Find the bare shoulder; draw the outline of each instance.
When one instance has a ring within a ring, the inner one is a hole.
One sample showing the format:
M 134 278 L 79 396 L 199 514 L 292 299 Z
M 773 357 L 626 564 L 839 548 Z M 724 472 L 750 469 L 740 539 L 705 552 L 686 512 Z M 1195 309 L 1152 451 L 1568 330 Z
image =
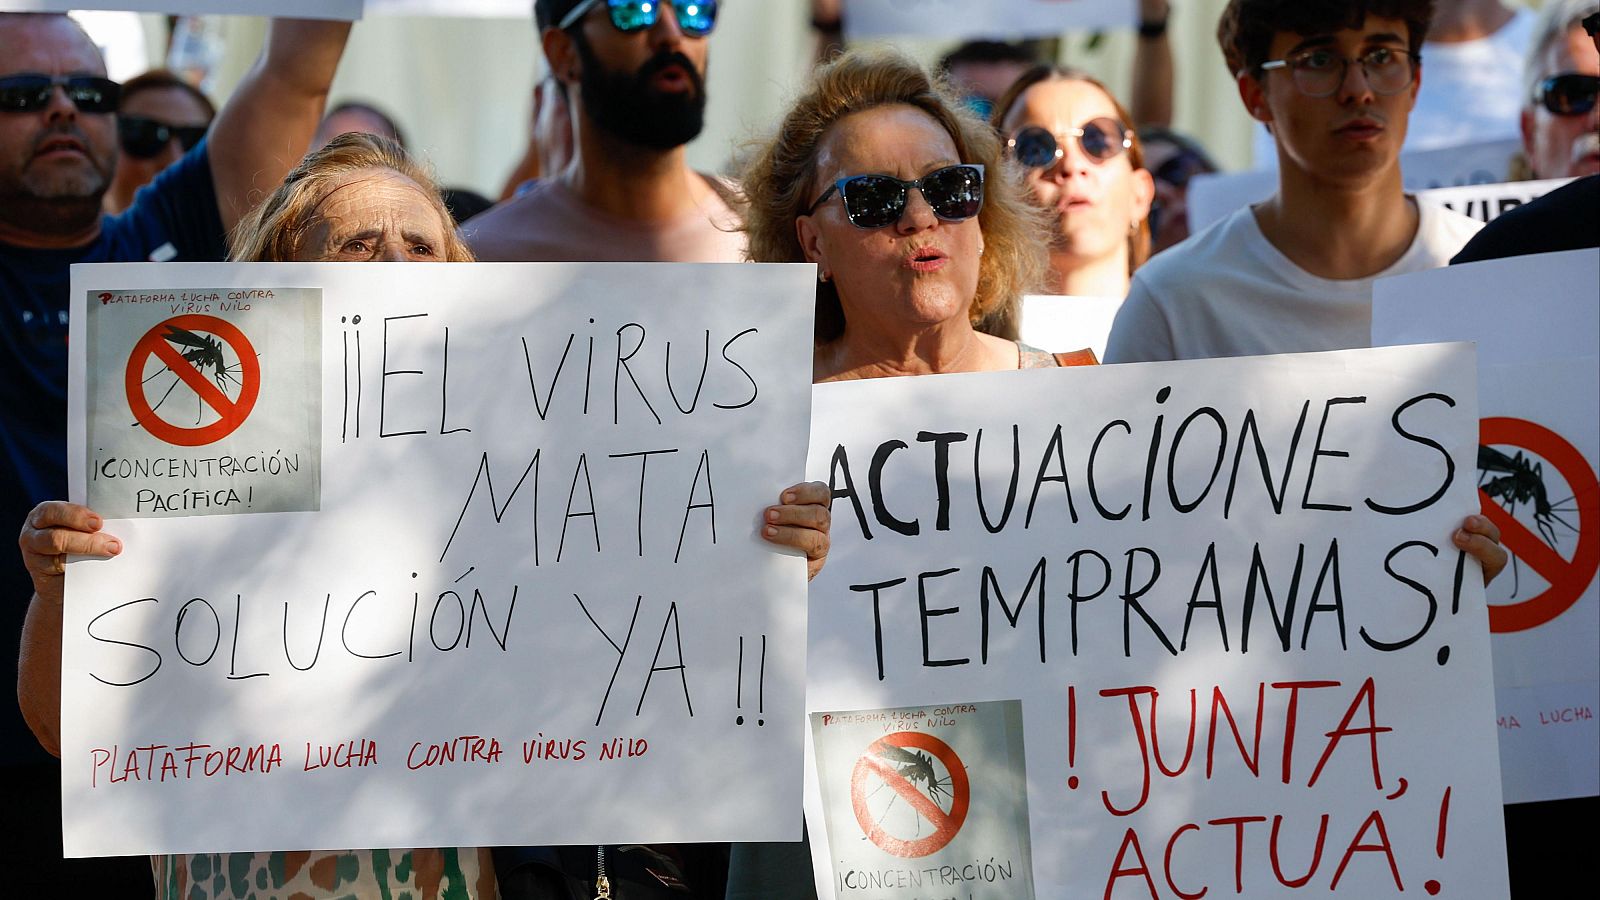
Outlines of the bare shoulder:
M 550 184 L 537 181 L 523 193 L 499 203 L 462 226 L 462 236 L 480 261 L 524 261 L 538 258 L 532 254 L 539 242 L 537 237 L 551 227 L 551 220 L 560 216 L 552 207 L 552 193 Z

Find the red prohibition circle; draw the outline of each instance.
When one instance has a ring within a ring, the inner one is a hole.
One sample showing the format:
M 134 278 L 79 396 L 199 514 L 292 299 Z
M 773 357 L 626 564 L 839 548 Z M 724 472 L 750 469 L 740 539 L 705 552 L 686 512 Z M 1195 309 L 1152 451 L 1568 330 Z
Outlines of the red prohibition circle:
M 1578 542 L 1571 560 L 1564 558 L 1480 489 L 1482 513 L 1500 528 L 1503 545 L 1522 562 L 1535 569 L 1550 585 L 1543 593 L 1520 603 L 1489 606 L 1490 632 L 1503 633 L 1529 630 L 1557 618 L 1579 600 L 1600 568 L 1600 484 L 1583 455 L 1556 432 L 1528 420 L 1506 417 L 1489 417 L 1480 421 L 1480 445 L 1511 445 L 1532 452 L 1556 468 L 1572 490 L 1578 513 Z
M 211 444 L 233 433 L 249 416 L 259 395 L 261 384 L 260 365 L 252 345 L 241 330 L 228 321 L 208 315 L 185 314 L 161 322 L 139 339 L 130 354 L 125 373 L 125 391 L 130 408 L 137 421 L 153 436 L 169 444 L 191 447 Z M 143 375 L 146 361 L 152 355 L 163 363 L 220 417 L 217 421 L 201 427 L 186 427 L 174 425 L 161 418 L 151 406 L 144 392 Z M 239 359 L 241 388 L 238 400 L 231 400 L 187 358 L 167 341 L 169 328 L 210 333 L 227 344 Z
M 851 797 L 854 814 L 866 837 L 886 852 L 902 858 L 918 858 L 927 856 L 947 846 L 960 830 L 968 813 L 970 802 L 970 782 L 964 765 L 952 748 L 934 736 L 919 732 L 896 732 L 874 741 L 857 761 L 851 778 Z M 889 834 L 875 821 L 867 804 L 867 783 L 873 774 L 879 778 L 935 827 L 934 833 L 923 838 L 905 839 Z M 886 747 L 923 750 L 940 760 L 950 775 L 952 803 L 948 813 L 943 810 L 884 758 L 881 752 Z

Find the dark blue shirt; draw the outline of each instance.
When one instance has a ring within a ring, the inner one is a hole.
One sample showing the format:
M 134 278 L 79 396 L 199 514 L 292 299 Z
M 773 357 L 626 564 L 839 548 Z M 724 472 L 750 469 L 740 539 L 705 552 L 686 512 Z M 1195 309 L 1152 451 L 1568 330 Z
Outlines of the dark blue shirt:
M 56 250 L 25 249 L 0 242 L 0 529 L 9 544 L 28 512 L 41 500 L 66 498 L 67 353 L 70 265 L 77 263 L 157 261 L 220 261 L 226 258 L 225 236 L 212 179 L 206 142 L 201 143 L 136 194 L 133 205 L 120 215 L 102 217 L 100 234 L 87 246 Z M 0 628 L 5 630 L 0 649 L 7 661 L 16 659 L 17 642 L 31 584 L 14 551 L 0 550 Z M 15 702 L 0 702 L 0 763 L 45 757 L 23 725 Z

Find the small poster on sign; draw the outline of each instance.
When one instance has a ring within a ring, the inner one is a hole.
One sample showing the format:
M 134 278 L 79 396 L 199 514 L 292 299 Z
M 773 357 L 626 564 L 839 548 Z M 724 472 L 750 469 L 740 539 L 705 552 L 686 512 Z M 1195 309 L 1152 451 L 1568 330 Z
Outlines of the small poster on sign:
M 916 707 L 811 713 L 810 723 L 829 846 L 835 848 L 835 892 L 839 898 L 914 900 L 928 895 L 923 873 L 930 869 L 967 872 L 971 881 L 1004 888 L 1007 898 L 1030 900 L 1034 897 L 1021 702 L 1008 700 Z
M 214 515 L 317 510 L 319 501 L 321 446 L 321 296 L 316 288 L 263 287 L 140 291 L 100 291 L 87 298 L 88 505 L 109 518 Z

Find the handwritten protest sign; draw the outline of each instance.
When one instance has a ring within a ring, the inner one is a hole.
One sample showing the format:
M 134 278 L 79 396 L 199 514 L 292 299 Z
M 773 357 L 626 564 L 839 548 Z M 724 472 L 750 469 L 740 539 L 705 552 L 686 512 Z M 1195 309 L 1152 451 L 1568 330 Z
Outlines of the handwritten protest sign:
M 1472 185 L 1431 189 L 1418 192 L 1418 201 L 1438 205 L 1486 223 L 1515 208 L 1540 197 L 1568 183 L 1573 179 L 1546 179 L 1540 180 L 1487 185 Z
M 1400 163 L 1405 190 L 1424 194 L 1435 189 L 1469 186 L 1482 187 L 1498 186 L 1507 176 L 1510 159 L 1520 148 L 1520 141 L 1508 140 L 1401 154 Z M 1187 201 L 1191 232 L 1195 233 L 1241 208 L 1264 200 L 1277 190 L 1278 174 L 1275 169 L 1257 169 L 1245 172 L 1197 175 L 1191 181 Z M 1523 202 L 1539 195 L 1527 196 L 1527 189 L 1517 184 L 1506 184 L 1500 193 L 1477 194 L 1495 202 L 1502 197 L 1526 197 Z
M 809 396 L 812 268 L 799 266 L 519 265 L 183 265 L 74 267 L 71 497 L 125 505 L 105 526 L 128 547 L 115 561 L 74 563 L 67 582 L 62 699 L 64 838 L 68 855 L 292 849 L 799 838 L 805 563 L 759 539 L 760 512 L 802 475 Z
M 0 11 L 49 12 L 64 12 L 74 10 L 106 10 L 177 14 L 221 14 L 351 20 L 359 19 L 362 14 L 362 0 L 273 0 L 267 3 L 260 0 L 0 0 Z
M 1515 564 L 1490 587 L 1490 610 L 1504 794 L 1507 803 L 1600 795 L 1600 722 L 1595 718 L 1600 679 L 1594 636 L 1600 632 L 1600 484 L 1600 437 L 1595 424 L 1600 402 L 1600 251 L 1590 249 L 1477 263 L 1378 281 L 1374 289 L 1373 342 L 1387 344 L 1439 339 L 1479 341 L 1482 427 L 1476 477 L 1485 513 L 1496 519 Z
M 815 769 L 808 774 L 807 815 L 822 898 L 1017 897 L 1287 896 L 1293 886 L 1361 898 L 1440 893 L 1506 896 L 1485 604 L 1478 568 L 1450 544 L 1450 534 L 1476 506 L 1471 464 L 1476 447 L 1474 354 L 1465 344 L 1302 355 L 878 380 L 817 388 L 809 471 L 834 485 L 832 553 L 811 591 L 807 698 Z M 1020 830 L 1006 810 L 1026 810 Z
M 1023 298 L 1023 311 L 1020 327 L 1020 336 L 1023 342 L 1051 352 L 1070 351 L 1089 347 L 1099 359 L 1104 357 L 1106 344 L 1112 324 L 1124 297 L 1087 297 L 1034 295 Z
M 1065 31 L 1106 26 L 1132 27 L 1138 18 L 1134 0 L 986 0 L 983 4 L 953 0 L 844 0 L 843 25 L 848 39 L 884 36 L 916 36 L 951 38 L 995 38 L 1053 36 Z

